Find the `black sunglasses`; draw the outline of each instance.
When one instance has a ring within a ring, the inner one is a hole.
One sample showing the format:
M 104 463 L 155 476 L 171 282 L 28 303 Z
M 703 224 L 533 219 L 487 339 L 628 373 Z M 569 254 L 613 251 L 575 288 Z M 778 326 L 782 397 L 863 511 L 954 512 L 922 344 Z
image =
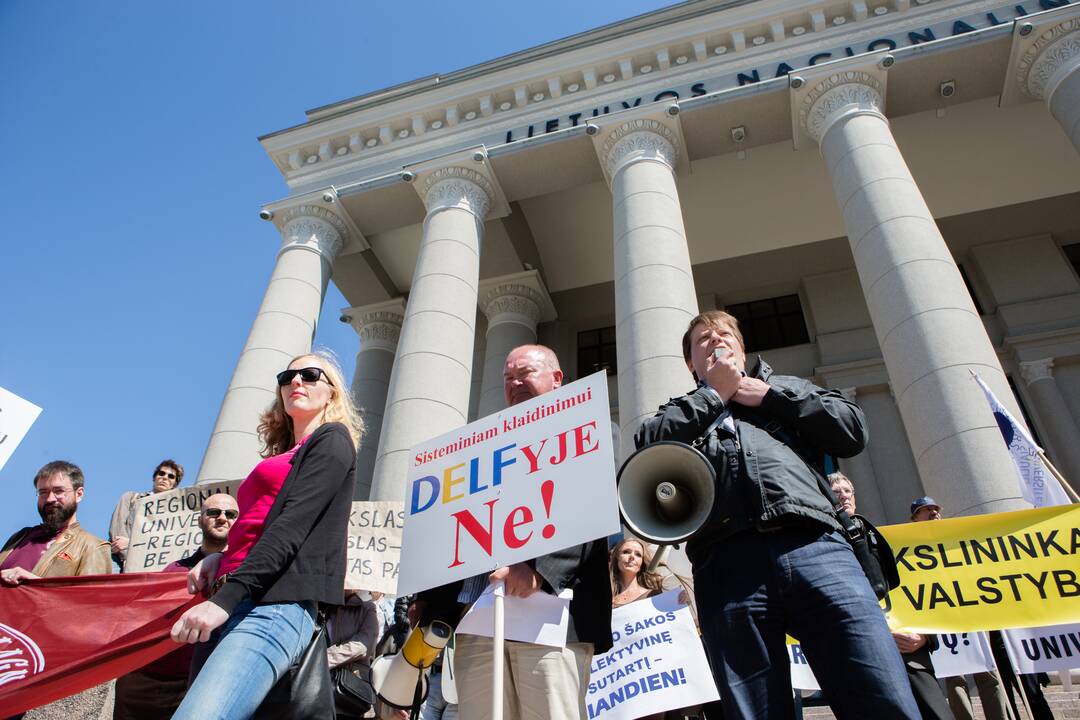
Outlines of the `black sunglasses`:
M 237 510 L 228 509 L 224 510 L 219 508 L 208 508 L 203 511 L 206 516 L 210 518 L 218 518 L 223 513 L 228 520 L 235 520 L 239 514 Z
M 288 369 L 277 374 L 277 381 L 279 386 L 285 386 L 289 385 L 297 374 L 299 374 L 303 382 L 310 383 L 316 382 L 321 378 L 325 379 L 328 384 L 334 386 L 328 375 L 322 368 L 314 367 L 307 367 L 298 369 Z

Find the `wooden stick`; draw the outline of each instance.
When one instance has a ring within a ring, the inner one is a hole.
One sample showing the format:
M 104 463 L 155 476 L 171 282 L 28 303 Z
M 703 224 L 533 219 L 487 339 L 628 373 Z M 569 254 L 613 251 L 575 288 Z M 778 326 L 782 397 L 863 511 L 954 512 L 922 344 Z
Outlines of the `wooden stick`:
M 1069 484 L 1062 475 L 1046 456 L 1044 451 L 1040 450 L 1039 455 L 1044 464 L 1061 486 L 1065 492 L 1067 496 L 1069 496 L 1073 503 L 1080 503 L 1080 497 L 1074 489 Z

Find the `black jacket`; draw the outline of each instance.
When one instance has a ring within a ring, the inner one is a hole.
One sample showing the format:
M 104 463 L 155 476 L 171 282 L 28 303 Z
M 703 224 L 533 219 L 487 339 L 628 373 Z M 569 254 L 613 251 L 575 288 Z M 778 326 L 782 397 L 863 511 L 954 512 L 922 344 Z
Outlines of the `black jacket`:
M 759 408 L 751 408 L 733 402 L 728 405 L 735 422 L 735 435 L 720 425 L 699 448 L 711 462 L 716 474 L 716 497 L 708 523 L 686 546 L 691 562 L 716 541 L 752 527 L 781 524 L 794 518 L 807 518 L 840 530 L 831 501 L 821 492 L 818 477 L 824 473 L 824 452 L 839 457 L 852 457 L 864 449 L 867 434 L 862 410 L 838 392 L 823 389 L 797 377 L 775 375 L 760 357 L 752 376 L 771 384 Z M 725 406 L 714 391 L 701 387 L 662 406 L 654 417 L 644 422 L 634 439 L 638 448 L 667 439 L 689 444 L 703 435 Z
M 240 602 L 249 598 L 257 602 L 297 602 L 314 601 L 328 605 L 342 605 L 344 598 L 348 520 L 353 496 L 356 450 L 348 430 L 341 423 L 327 423 L 316 429 L 291 460 L 292 467 L 268 514 L 263 533 L 241 564 L 211 600 L 231 614 Z

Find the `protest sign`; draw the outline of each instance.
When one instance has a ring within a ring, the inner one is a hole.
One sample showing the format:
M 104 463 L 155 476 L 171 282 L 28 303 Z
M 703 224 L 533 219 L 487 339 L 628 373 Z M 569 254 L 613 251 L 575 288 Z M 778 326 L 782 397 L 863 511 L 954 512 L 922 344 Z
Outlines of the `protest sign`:
M 880 528 L 895 552 L 901 585 L 890 593 L 892 608 L 888 618 L 892 628 L 927 633 L 1034 627 L 1080 621 L 1080 575 L 1077 555 L 1080 547 L 1080 504 L 891 526 Z
M 799 690 L 820 690 L 820 686 L 810 667 L 808 660 L 803 652 L 800 644 L 786 644 L 790 665 L 792 687 Z
M 402 530 L 404 523 L 404 503 L 399 501 L 355 501 L 352 505 L 349 521 L 348 560 L 346 583 L 347 588 L 382 592 L 392 596 L 396 594 Z
M 406 594 L 459 580 L 619 532 L 619 522 L 606 374 L 602 372 L 542 395 L 428 441 L 410 450 L 410 465 L 406 481 L 405 515 L 398 594 Z
M 719 696 L 689 608 L 678 601 L 681 590 L 676 589 L 657 596 L 616 608 L 612 612 L 613 649 L 592 659 L 586 699 L 589 720 L 602 717 L 606 720 L 628 720 L 668 710 L 682 708 L 717 700 Z
M 212 494 L 224 492 L 235 497 L 240 480 L 210 483 L 177 488 L 165 492 L 148 494 L 136 500 L 136 511 L 128 553 L 124 568 L 125 572 L 154 572 L 162 570 L 172 562 L 188 557 L 199 547 L 202 541 L 202 533 L 198 523 L 202 500 Z
M 26 434 L 40 413 L 41 408 L 0 387 L 0 469 L 2 469 Z
M 1009 656 L 1017 673 L 1028 674 L 1080 668 L 1080 625 L 1072 624 L 1009 630 L 1002 633 Z
M 935 677 L 944 678 L 985 672 L 995 670 L 996 666 L 986 633 L 947 633 L 938 635 L 939 647 L 931 655 Z

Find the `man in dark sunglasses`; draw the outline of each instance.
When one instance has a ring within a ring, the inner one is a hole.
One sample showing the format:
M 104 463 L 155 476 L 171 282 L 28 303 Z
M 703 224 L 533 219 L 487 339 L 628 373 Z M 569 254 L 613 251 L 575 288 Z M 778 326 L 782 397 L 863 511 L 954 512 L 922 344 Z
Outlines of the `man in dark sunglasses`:
M 139 500 L 151 494 L 169 491 L 179 486 L 184 474 L 183 466 L 171 459 L 165 459 L 158 464 L 152 476 L 152 490 L 148 492 L 127 492 L 122 495 L 112 515 L 109 537 L 113 559 L 123 573 L 134 522 L 136 505 Z

